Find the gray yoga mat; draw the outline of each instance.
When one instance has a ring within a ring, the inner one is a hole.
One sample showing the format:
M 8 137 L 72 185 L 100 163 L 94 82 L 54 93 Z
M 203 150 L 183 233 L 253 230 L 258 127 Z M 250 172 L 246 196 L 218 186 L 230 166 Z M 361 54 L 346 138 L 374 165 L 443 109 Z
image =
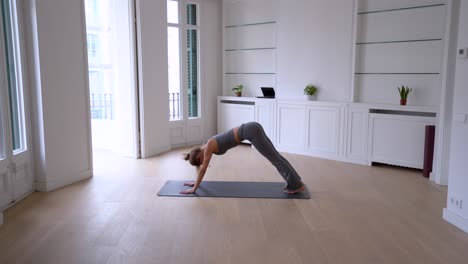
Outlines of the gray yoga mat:
M 284 182 L 244 182 L 222 181 L 203 181 L 200 185 L 195 194 L 184 195 L 179 193 L 180 191 L 188 189 L 189 187 L 183 185 L 185 181 L 173 181 L 169 180 L 165 184 L 158 193 L 158 196 L 198 197 L 219 197 L 242 198 L 266 198 L 289 199 L 310 199 L 310 194 L 306 186 L 304 191 L 296 194 L 288 194 L 283 191 L 285 184 Z

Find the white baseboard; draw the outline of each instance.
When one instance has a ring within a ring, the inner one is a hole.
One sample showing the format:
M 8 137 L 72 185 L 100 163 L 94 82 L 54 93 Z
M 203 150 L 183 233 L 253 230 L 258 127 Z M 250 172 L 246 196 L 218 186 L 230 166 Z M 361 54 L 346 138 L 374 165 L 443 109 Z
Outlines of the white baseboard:
M 0 212 L 0 225 L 4 224 L 3 223 L 3 214 L 4 213 Z
M 443 213 L 443 219 L 459 228 L 465 232 L 468 233 L 468 219 L 467 219 L 460 215 L 447 208 L 444 208 Z
M 35 182 L 35 186 L 37 191 L 46 192 L 52 191 L 59 188 L 78 182 L 89 178 L 92 177 L 92 171 L 90 170 L 85 170 L 72 177 L 63 178 L 56 180 L 37 181 Z

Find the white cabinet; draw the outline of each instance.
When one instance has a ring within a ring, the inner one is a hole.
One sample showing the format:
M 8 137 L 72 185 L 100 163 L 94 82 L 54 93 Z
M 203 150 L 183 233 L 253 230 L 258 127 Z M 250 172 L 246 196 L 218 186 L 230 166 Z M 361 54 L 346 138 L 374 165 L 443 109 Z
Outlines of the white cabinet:
M 260 100 L 256 102 L 255 103 L 255 121 L 261 124 L 265 131 L 265 132 L 270 139 L 274 144 L 276 143 L 275 134 L 275 102 L 276 101 L 267 99 L 265 100 Z
M 425 130 L 426 125 L 434 125 L 436 119 L 432 117 L 401 115 L 389 114 L 371 113 L 369 120 L 369 140 L 368 144 L 369 158 L 369 165 L 373 162 L 378 162 L 414 168 L 423 169 Z
M 221 133 L 233 128 L 239 126 L 244 123 L 255 121 L 255 115 L 254 102 L 250 102 L 227 100 L 220 100 L 218 103 L 218 133 Z
M 244 97 L 239 98 L 223 96 L 218 98 L 218 129 L 220 133 L 246 122 L 255 121 L 261 124 L 267 134 L 279 151 L 306 155 L 361 164 L 371 164 L 377 162 L 414 168 L 422 168 L 424 148 L 425 126 L 435 124 L 435 111 L 429 108 L 409 106 L 389 106 L 349 103 L 321 102 L 312 102 L 296 100 L 272 100 Z
M 218 133 L 224 132 L 232 128 L 248 122 L 254 121 L 261 124 L 270 140 L 275 144 L 276 140 L 275 136 L 276 112 L 275 114 L 276 105 L 276 101 L 271 99 L 262 99 L 250 97 L 243 97 L 239 98 L 233 97 L 218 97 Z
M 278 103 L 277 110 L 277 144 L 279 149 L 283 151 L 294 152 L 302 152 L 305 150 L 306 110 L 306 106 L 298 104 L 290 104 Z
M 352 162 L 362 164 L 367 164 L 367 153 L 368 133 L 368 129 L 369 109 L 364 107 L 359 107 L 349 106 L 347 110 L 347 122 L 346 143 L 347 141 L 346 154 L 347 158 Z
M 315 156 L 334 158 L 337 158 L 339 154 L 339 146 L 341 130 L 340 127 L 340 106 L 338 105 L 322 106 L 319 105 L 315 106 L 307 106 L 307 117 L 306 121 L 307 129 L 307 152 Z

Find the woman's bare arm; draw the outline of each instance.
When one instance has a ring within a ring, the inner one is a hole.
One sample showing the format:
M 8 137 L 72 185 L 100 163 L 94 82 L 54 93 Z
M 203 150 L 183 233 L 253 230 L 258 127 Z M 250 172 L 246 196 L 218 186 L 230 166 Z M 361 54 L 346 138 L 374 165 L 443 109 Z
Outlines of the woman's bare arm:
M 207 169 L 209 165 L 209 163 L 213 154 L 214 147 L 213 144 L 208 143 L 204 151 L 204 156 L 202 165 L 200 167 L 196 167 L 197 171 L 197 179 L 192 189 L 185 190 L 180 192 L 182 194 L 190 194 L 195 193 L 203 179 Z
M 184 185 L 185 186 L 193 187 L 195 185 L 195 181 L 187 181 L 189 182 L 185 182 Z M 196 172 L 198 177 L 198 174 L 200 170 L 200 166 L 195 166 Z

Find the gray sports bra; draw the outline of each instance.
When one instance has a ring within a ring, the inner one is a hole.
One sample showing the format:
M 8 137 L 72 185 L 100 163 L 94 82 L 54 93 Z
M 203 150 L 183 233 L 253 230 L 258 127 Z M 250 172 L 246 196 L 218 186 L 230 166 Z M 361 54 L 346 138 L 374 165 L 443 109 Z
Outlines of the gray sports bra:
M 218 145 L 218 152 L 213 154 L 220 155 L 221 155 L 227 152 L 226 151 L 238 145 L 235 139 L 233 129 L 232 129 L 228 131 L 214 136 L 211 138 L 216 140 Z

